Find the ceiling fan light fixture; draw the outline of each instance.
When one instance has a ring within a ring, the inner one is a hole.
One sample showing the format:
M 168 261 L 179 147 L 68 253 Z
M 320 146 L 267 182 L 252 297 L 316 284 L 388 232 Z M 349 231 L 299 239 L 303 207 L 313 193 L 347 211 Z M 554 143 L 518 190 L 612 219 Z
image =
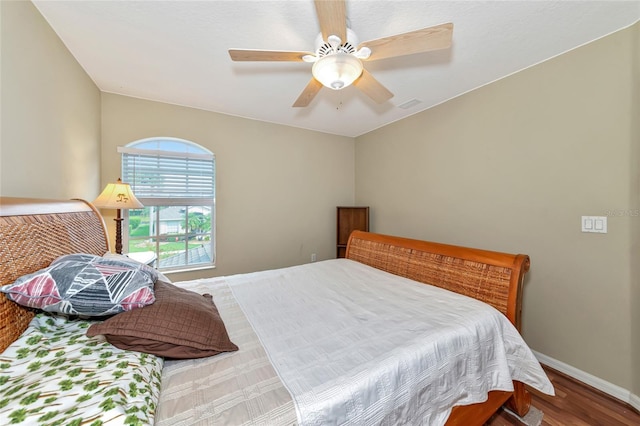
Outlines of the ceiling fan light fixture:
M 312 68 L 312 75 L 323 85 L 334 90 L 340 90 L 350 85 L 362 74 L 363 68 L 362 62 L 355 56 L 347 53 L 340 52 L 321 57 L 315 62 Z

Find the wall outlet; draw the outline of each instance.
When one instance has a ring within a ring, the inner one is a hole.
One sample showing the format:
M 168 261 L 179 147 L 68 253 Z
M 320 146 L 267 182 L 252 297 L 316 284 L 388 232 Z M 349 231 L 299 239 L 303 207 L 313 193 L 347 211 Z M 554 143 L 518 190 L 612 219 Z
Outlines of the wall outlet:
M 312 253 L 311 256 L 311 262 L 316 262 L 317 258 L 316 257 L 316 253 Z

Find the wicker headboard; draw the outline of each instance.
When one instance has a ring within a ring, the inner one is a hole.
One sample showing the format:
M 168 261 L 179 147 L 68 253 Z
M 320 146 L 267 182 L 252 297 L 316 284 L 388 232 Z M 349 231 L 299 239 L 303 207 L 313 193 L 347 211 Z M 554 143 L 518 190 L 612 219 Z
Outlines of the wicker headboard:
M 524 276 L 530 265 L 529 256 L 520 254 L 516 255 L 429 242 L 358 231 L 354 231 L 350 236 L 345 257 L 397 275 L 450 290 L 482 301 L 493 306 L 507 316 L 520 332 L 521 292 Z
M 59 201 L 0 197 L 0 285 L 11 283 L 21 276 L 44 268 L 61 255 L 75 253 L 85 253 L 101 255 L 110 250 L 104 222 L 99 212 L 90 204 L 81 200 Z M 20 336 L 33 316 L 33 312 L 16 304 L 0 293 L 0 352 Z

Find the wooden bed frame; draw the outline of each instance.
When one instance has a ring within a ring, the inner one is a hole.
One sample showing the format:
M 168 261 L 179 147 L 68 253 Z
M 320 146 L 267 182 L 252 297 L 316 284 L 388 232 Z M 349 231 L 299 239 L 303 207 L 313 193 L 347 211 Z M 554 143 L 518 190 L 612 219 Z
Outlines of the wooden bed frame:
M 510 254 L 443 244 L 359 231 L 354 231 L 348 241 L 346 257 L 379 269 L 420 282 L 436 286 L 480 300 L 494 307 L 506 316 L 520 332 L 521 316 L 522 287 L 525 273 L 529 270 L 530 262 L 529 256 L 520 254 Z M 530 408 L 531 398 L 523 383 L 514 380 L 514 392 L 493 391 L 489 393 L 487 401 L 477 404 L 454 407 L 446 425 L 482 425 L 504 404 L 520 416 L 524 416 Z
M 104 220 L 98 211 L 90 204 L 81 200 L 61 201 L 0 197 L 0 285 L 10 284 L 21 276 L 46 267 L 59 256 L 72 253 L 83 253 L 103 255 L 110 250 Z M 0 293 L 0 351 L 2 351 L 22 334 L 34 315 L 33 311 L 16 304 Z
M 351 236 L 347 248 L 346 257 L 391 273 L 460 293 L 488 303 L 507 316 L 516 327 L 520 330 L 521 291 L 524 275 L 529 268 L 529 258 L 525 255 L 514 255 L 355 231 Z M 0 197 L 0 285 L 11 283 L 21 276 L 44 268 L 61 255 L 73 253 L 87 253 L 101 255 L 110 250 L 104 220 L 98 211 L 90 203 L 80 200 L 63 201 Z M 522 383 L 514 382 L 515 392 L 492 391 L 484 403 L 454 407 L 446 425 L 482 425 L 504 404 L 521 416 L 529 410 L 530 396 Z M 0 352 L 19 337 L 33 317 L 33 312 L 10 301 L 0 293 Z

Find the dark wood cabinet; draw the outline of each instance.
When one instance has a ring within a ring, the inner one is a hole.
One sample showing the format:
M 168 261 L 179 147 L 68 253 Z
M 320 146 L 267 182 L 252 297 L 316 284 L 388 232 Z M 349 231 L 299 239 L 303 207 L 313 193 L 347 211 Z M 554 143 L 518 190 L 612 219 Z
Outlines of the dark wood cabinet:
M 346 249 L 349 236 L 353 230 L 369 231 L 369 207 L 349 207 L 337 206 L 337 258 L 344 258 L 346 253 Z

